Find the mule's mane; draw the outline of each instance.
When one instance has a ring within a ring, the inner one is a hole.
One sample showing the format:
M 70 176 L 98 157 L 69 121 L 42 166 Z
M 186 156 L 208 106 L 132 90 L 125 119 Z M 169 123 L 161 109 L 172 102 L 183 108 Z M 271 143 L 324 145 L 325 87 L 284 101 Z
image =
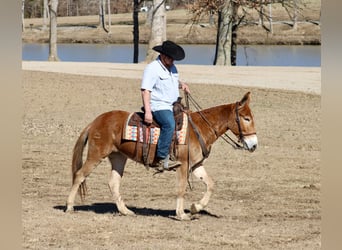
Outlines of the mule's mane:
M 230 106 L 234 104 L 232 103 L 228 104 L 223 104 L 212 107 L 207 108 L 194 112 L 195 113 L 200 113 L 198 112 L 206 113 L 210 113 L 214 111 L 215 110 L 227 109 L 229 105 Z

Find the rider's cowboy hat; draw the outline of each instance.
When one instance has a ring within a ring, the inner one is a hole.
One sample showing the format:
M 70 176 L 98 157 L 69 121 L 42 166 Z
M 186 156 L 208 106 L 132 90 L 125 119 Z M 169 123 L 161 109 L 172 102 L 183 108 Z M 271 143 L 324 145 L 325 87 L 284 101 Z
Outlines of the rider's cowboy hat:
M 170 57 L 175 60 L 180 60 L 184 59 L 185 55 L 185 53 L 182 47 L 178 45 L 171 41 L 167 40 L 168 41 L 164 41 L 162 45 L 160 45 L 153 47 L 153 50 L 166 55 Z

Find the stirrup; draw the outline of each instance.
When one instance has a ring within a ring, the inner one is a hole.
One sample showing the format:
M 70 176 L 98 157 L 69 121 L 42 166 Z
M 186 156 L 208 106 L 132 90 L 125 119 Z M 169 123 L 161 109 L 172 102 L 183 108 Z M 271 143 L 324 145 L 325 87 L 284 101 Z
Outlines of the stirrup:
M 166 167 L 165 165 L 163 166 L 164 170 L 165 170 L 169 171 L 174 170 L 182 164 L 181 162 L 177 161 L 170 160 L 169 159 L 168 164 Z
M 174 170 L 182 164 L 181 162 L 177 161 L 161 159 L 159 159 L 151 164 L 150 167 L 154 168 L 157 172 L 158 173 L 160 173 L 164 171 L 169 171 Z M 167 160 L 167 166 L 165 166 L 166 164 L 165 160 L 166 162 Z

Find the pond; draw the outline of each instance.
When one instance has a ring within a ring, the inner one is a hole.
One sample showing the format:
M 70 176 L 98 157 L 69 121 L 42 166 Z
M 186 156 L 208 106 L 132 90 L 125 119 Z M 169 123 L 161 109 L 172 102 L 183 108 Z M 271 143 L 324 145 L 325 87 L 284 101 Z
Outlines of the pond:
M 255 45 L 251 46 L 238 46 L 237 57 L 237 66 L 295 66 L 320 67 L 321 63 L 321 46 L 302 46 L 266 45 Z M 93 62 L 133 63 L 133 45 L 129 44 L 58 44 L 57 50 L 60 61 Z M 183 64 L 212 65 L 214 59 L 215 49 L 215 45 L 182 45 L 186 54 L 186 58 L 178 63 Z M 42 61 L 46 61 L 48 57 L 49 49 L 48 44 L 22 44 L 22 60 Z M 139 45 L 139 62 L 145 60 L 147 45 Z

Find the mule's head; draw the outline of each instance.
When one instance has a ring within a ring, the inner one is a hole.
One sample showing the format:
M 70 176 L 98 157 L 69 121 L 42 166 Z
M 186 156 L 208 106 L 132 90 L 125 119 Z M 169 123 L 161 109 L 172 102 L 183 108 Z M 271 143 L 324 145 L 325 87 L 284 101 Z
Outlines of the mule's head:
M 253 152 L 257 147 L 258 142 L 256 134 L 254 119 L 253 115 L 249 106 L 250 100 L 250 92 L 247 92 L 240 101 L 235 103 L 234 111 L 234 115 L 231 117 L 234 117 L 234 121 L 230 121 L 231 125 L 231 130 L 239 139 L 239 140 L 243 145 L 244 149 L 249 150 L 247 151 Z

